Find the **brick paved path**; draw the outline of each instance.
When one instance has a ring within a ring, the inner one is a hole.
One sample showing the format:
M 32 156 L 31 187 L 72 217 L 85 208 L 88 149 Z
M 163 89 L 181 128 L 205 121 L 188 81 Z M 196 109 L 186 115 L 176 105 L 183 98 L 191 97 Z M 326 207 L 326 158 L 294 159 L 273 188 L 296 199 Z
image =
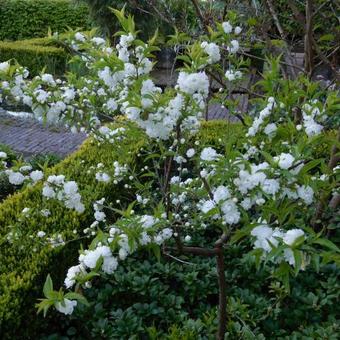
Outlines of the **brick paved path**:
M 64 157 L 76 150 L 86 137 L 84 134 L 74 134 L 63 129 L 55 127 L 50 127 L 44 126 L 40 123 L 26 118 L 19 118 L 8 115 L 0 107 L 0 142 L 9 146 L 14 150 L 26 157 L 39 154 L 54 153 L 62 157 Z
M 21 118 L 8 115 L 4 110 L 0 108 L 0 142 L 9 146 L 15 151 L 22 154 L 26 159 L 33 155 L 51 153 L 64 157 L 76 150 L 87 137 L 83 134 L 74 134 L 61 128 L 53 126 L 49 127 L 28 118 Z M 209 106 L 208 115 L 208 119 L 227 119 L 230 121 L 237 121 L 238 119 L 228 114 L 228 111 L 217 104 L 213 104 Z M 248 102 L 245 96 L 240 102 L 240 110 L 243 111 L 243 106 Z

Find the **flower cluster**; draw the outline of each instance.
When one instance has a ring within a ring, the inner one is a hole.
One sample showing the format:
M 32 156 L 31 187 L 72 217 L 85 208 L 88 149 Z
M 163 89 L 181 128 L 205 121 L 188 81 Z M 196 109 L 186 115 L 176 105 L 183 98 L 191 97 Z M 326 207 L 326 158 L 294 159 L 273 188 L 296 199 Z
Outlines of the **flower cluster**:
M 304 241 L 305 237 L 305 234 L 303 230 L 299 229 L 293 229 L 286 231 L 284 231 L 278 228 L 273 229 L 265 223 L 267 222 L 262 220 L 262 224 L 256 227 L 251 231 L 251 235 L 255 237 L 254 248 L 257 249 L 262 249 L 264 253 L 269 253 L 276 248 L 281 244 L 285 246 L 282 254 L 276 255 L 275 260 L 279 262 L 283 261 L 287 261 L 291 266 L 296 266 L 296 263 L 293 250 L 298 240 Z M 300 263 L 301 269 L 305 269 L 306 261 Z
M 66 207 L 70 209 L 73 209 L 80 213 L 84 212 L 85 208 L 81 200 L 81 196 L 78 191 L 78 186 L 76 182 L 72 181 L 65 181 L 65 175 L 50 175 L 47 179 L 43 187 L 42 194 L 45 198 L 50 199 L 56 199 L 63 202 Z
M 13 168 L 9 168 L 7 160 L 8 156 L 4 151 L 0 151 L 0 174 L 2 173 L 7 174 L 9 183 L 13 185 L 18 186 L 22 185 L 26 183 L 34 184 L 43 179 L 44 175 L 42 171 L 38 170 L 33 170 L 32 165 L 18 165 Z

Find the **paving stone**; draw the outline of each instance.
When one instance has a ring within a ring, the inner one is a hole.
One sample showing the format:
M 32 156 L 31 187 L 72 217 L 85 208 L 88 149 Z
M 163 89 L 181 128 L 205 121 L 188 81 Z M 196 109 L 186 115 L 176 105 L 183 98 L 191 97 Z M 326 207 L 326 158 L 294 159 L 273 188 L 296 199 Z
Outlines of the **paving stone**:
M 25 158 L 29 158 L 34 155 L 50 153 L 54 153 L 62 157 L 64 157 L 73 152 L 79 147 L 86 138 L 86 134 L 74 134 L 62 128 L 50 127 L 31 119 L 15 117 L 6 113 L 6 111 L 0 108 L 0 142 L 9 146 L 15 151 L 22 154 Z M 207 118 L 209 120 L 219 119 L 226 120 L 233 122 L 238 121 L 238 118 L 230 114 L 227 109 L 217 104 L 212 104 L 209 106 Z M 240 102 L 238 108 L 240 112 L 247 112 L 248 97 L 243 95 L 238 97 Z
M 86 138 L 86 134 L 74 134 L 63 129 L 53 129 L 38 122 L 25 118 L 19 118 L 8 115 L 5 111 L 0 109 L 0 142 L 9 146 L 26 158 L 36 155 L 50 153 L 55 153 L 61 157 L 64 157 L 75 151 Z

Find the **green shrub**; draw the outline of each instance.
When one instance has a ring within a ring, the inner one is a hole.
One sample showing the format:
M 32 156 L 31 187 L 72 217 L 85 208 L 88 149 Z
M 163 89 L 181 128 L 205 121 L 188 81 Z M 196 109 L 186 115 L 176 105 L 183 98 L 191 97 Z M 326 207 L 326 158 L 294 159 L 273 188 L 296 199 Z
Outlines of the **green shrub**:
M 110 277 L 95 281 L 92 288 L 83 292 L 91 303 L 89 307 L 80 304 L 70 318 L 61 318 L 62 322 L 51 325 L 40 334 L 42 339 L 59 339 L 72 335 L 72 339 L 96 338 L 109 339 L 215 339 L 217 328 L 217 317 L 218 287 L 216 277 L 216 259 L 189 255 L 179 257 L 184 263 L 162 255 L 160 262 L 151 255 L 141 251 L 122 262 L 115 273 Z M 308 271 L 291 280 L 292 291 L 290 296 L 285 293 L 283 287 L 264 280 L 268 273 L 263 269 L 256 271 L 254 259 L 249 256 L 245 259 L 244 254 L 249 251 L 249 244 L 245 243 L 241 245 L 230 245 L 225 251 L 228 310 L 227 339 L 337 339 L 340 334 L 340 328 L 336 321 L 340 309 L 337 303 L 339 286 L 338 282 L 340 271 L 334 266 L 322 266 L 319 273 Z M 207 239 L 215 240 L 208 232 L 203 233 L 195 239 L 195 244 L 204 245 Z
M 6 160 L 9 164 L 9 165 L 13 164 L 14 161 L 18 160 L 18 157 L 16 153 L 8 146 L 0 143 L 0 151 L 5 152 L 7 154 L 7 158 Z
M 86 29 L 90 27 L 89 11 L 86 5 L 81 3 L 77 4 L 70 0 L 0 0 L 0 40 L 20 40 L 29 38 L 46 36 L 49 27 L 54 32 L 64 32 L 68 27 L 75 28 L 81 28 Z
M 65 72 L 67 63 L 68 55 L 64 49 L 53 45 L 53 38 L 37 38 L 39 39 L 20 40 L 12 42 L 0 41 L 0 60 L 5 61 L 10 59 L 14 59 L 21 65 L 28 68 L 30 71 L 31 76 L 38 75 L 45 66 L 46 68 L 45 72 L 57 75 L 61 75 Z
M 9 182 L 8 177 L 5 173 L 0 173 L 0 202 L 6 198 L 9 195 L 15 192 L 15 187 Z
M 5 199 L 8 195 L 14 193 L 15 189 L 13 185 L 9 183 L 8 176 L 0 171 L 0 202 Z M 18 158 L 16 154 L 7 146 L 3 144 L 0 144 L 0 151 L 7 153 L 7 157 L 6 161 L 9 166 L 11 166 Z
M 60 156 L 56 154 L 52 153 L 49 153 L 45 154 L 41 154 L 33 156 L 29 161 L 29 163 L 32 167 L 33 169 L 38 170 L 42 170 L 47 167 L 51 167 L 56 165 L 62 160 Z

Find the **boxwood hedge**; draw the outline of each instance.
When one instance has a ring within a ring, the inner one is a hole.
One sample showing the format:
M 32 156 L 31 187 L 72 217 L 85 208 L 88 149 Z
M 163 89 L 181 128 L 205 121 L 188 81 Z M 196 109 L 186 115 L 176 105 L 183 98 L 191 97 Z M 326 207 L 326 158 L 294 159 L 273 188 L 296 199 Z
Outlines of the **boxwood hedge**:
M 79 245 L 65 247 L 61 252 L 57 247 L 53 250 L 43 247 L 37 247 L 36 241 L 32 240 L 28 235 L 35 234 L 39 229 L 49 233 L 60 233 L 70 236 L 74 229 L 80 231 L 92 221 L 91 205 L 93 201 L 102 197 L 121 198 L 127 196 L 127 192 L 96 182 L 93 173 L 88 173 L 91 167 L 103 161 L 108 162 L 117 160 L 128 164 L 133 162 L 136 154 L 145 141 L 141 140 L 127 140 L 123 143 L 122 154 L 110 144 L 99 148 L 93 140 L 88 140 L 78 151 L 56 166 L 49 170 L 49 174 L 64 174 L 66 178 L 77 182 L 83 197 L 86 210 L 85 214 L 79 215 L 72 210 L 67 209 L 57 202 L 44 201 L 41 194 L 42 188 L 42 183 L 32 187 L 27 187 L 22 191 L 6 199 L 0 206 L 0 334 L 10 334 L 14 331 L 20 330 L 16 337 L 22 334 L 31 322 L 27 323 L 27 315 L 33 315 L 35 321 L 34 301 L 41 293 L 41 285 L 47 272 L 52 272 L 56 279 L 62 278 L 65 267 L 70 264 L 70 259 L 75 259 Z M 11 243 L 7 241 L 7 234 L 12 231 L 19 231 L 20 238 L 17 242 Z M 51 215 L 47 218 L 32 211 L 39 211 L 44 208 L 51 210 Z M 31 208 L 32 215 L 24 219 L 21 211 L 26 207 Z M 24 323 L 25 327 L 18 327 Z
M 68 27 L 75 28 L 81 28 L 86 29 L 91 26 L 88 7 L 83 3 L 79 2 L 77 3 L 71 0 L 0 0 L 0 40 L 19 40 L 46 36 L 49 27 L 54 32 L 64 32 Z
M 133 199 L 133 193 L 119 187 L 96 182 L 93 172 L 87 173 L 92 167 L 105 160 L 105 163 L 116 161 L 133 165 L 136 161 L 139 149 L 146 143 L 146 139 L 142 137 L 136 137 L 135 126 L 128 124 L 129 136 L 122 144 L 122 148 L 114 148 L 111 144 L 98 147 L 94 140 L 88 139 L 78 151 L 56 166 L 49 170 L 49 174 L 64 174 L 68 179 L 77 181 L 86 209 L 85 213 L 80 215 L 63 207 L 62 203 L 51 201 L 44 201 L 41 193 L 43 184 L 38 184 L 33 187 L 27 187 L 20 192 L 6 199 L 0 206 L 0 333 L 5 338 L 27 339 L 39 333 L 38 329 L 54 320 L 43 320 L 41 316 L 36 316 L 34 304 L 41 295 L 42 286 L 47 274 L 51 273 L 56 286 L 61 285 L 67 267 L 74 264 L 79 246 L 77 242 L 71 243 L 62 248 L 55 248 L 37 247 L 37 243 L 29 235 L 35 235 L 38 231 L 42 230 L 49 234 L 53 232 L 70 236 L 74 230 L 80 232 L 93 221 L 91 206 L 92 202 L 102 197 L 106 197 L 113 201 L 117 199 L 127 202 Z M 204 124 L 199 136 L 203 143 L 220 144 L 218 140 L 228 138 L 238 130 L 238 125 L 215 121 Z M 7 236 L 10 231 L 18 231 L 20 238 L 13 243 L 8 242 Z M 53 213 L 48 217 L 42 217 L 37 211 L 47 208 Z M 27 207 L 31 208 L 32 214 L 24 219 L 21 211 Z
M 45 37 L 47 38 L 39 38 L 14 41 L 0 41 L 0 60 L 3 61 L 14 59 L 21 65 L 29 69 L 31 76 L 37 76 L 45 67 L 45 72 L 57 75 L 63 75 L 66 69 L 69 54 L 61 47 L 55 45 L 52 38 Z

